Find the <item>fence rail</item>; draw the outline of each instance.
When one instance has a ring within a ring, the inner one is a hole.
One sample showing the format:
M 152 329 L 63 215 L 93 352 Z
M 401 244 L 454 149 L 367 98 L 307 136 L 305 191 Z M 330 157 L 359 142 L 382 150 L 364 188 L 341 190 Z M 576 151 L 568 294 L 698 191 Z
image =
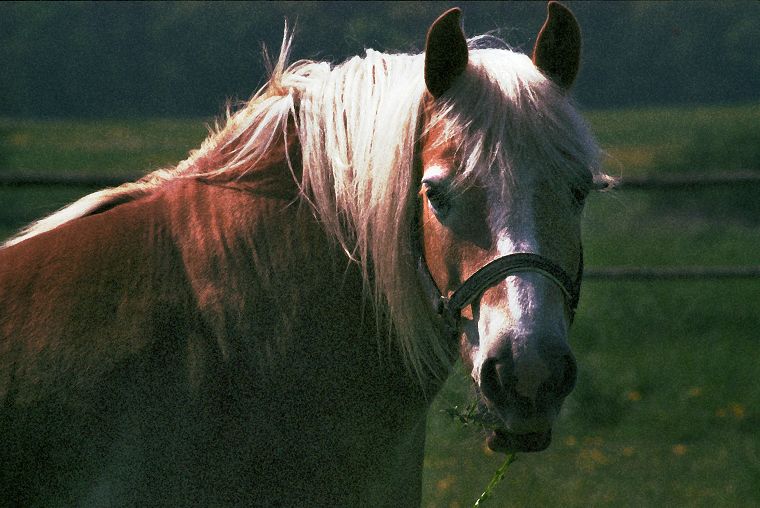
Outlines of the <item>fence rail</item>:
M 760 171 L 745 170 L 726 173 L 704 173 L 667 175 L 636 177 L 626 177 L 618 181 L 614 187 L 615 190 L 693 190 L 711 187 L 742 185 L 755 185 L 760 184 Z M 14 187 L 33 186 L 69 186 L 92 187 L 105 187 L 118 185 L 138 179 L 145 174 L 136 173 L 117 175 L 96 175 L 83 173 L 63 171 L 23 171 L 5 172 L 0 169 L 0 186 Z
M 665 280 L 678 281 L 693 280 L 701 280 L 760 279 L 760 266 L 722 266 L 626 267 L 616 266 L 614 267 L 587 267 L 583 278 L 590 280 L 640 281 Z M 729 173 L 674 175 L 639 177 L 628 177 L 619 181 L 615 186 L 615 190 L 693 190 L 711 187 L 760 184 L 760 171 L 740 171 Z M 4 173 L 0 171 L 0 187 L 47 187 L 52 186 L 97 188 L 115 186 L 141 178 L 142 174 L 106 175 L 95 175 L 71 172 L 24 172 Z
M 760 279 L 760 266 L 686 266 L 664 267 L 621 267 L 588 267 L 584 273 L 584 280 L 650 281 L 655 280 L 659 281 L 666 280 L 676 281 L 683 280 L 699 280 L 716 279 L 720 280 L 743 279 Z
M 47 172 L 36 171 L 32 172 L 24 172 L 6 173 L 0 172 L 0 186 L 9 187 L 46 187 L 50 186 L 54 187 L 58 186 L 65 187 L 109 187 L 116 186 L 139 179 L 143 174 L 101 175 L 93 175 L 84 173 L 53 171 Z
M 729 186 L 753 184 L 760 184 L 760 171 L 745 170 L 726 173 L 699 173 L 634 177 L 625 177 L 613 187 L 617 190 L 693 190 L 711 187 Z

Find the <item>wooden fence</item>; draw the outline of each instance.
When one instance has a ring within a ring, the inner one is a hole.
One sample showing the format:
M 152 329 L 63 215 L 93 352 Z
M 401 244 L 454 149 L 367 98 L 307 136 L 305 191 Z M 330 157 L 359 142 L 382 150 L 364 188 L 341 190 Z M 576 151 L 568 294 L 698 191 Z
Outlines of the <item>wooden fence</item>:
M 760 265 L 754 266 L 719 266 L 631 267 L 587 267 L 584 274 L 584 279 L 626 281 L 677 280 L 701 280 L 760 279 Z M 614 188 L 621 191 L 637 190 L 642 191 L 665 190 L 677 190 L 688 191 L 721 186 L 754 185 L 760 187 L 760 171 L 742 171 L 740 172 L 709 174 L 669 175 L 650 177 L 629 177 L 619 181 Z M 53 186 L 95 188 L 114 186 L 140 178 L 140 174 L 112 176 L 88 175 L 86 174 L 36 171 L 32 172 L 9 174 L 0 172 L 0 187 L 49 187 Z
M 760 171 L 751 171 L 747 170 L 728 173 L 718 173 L 684 174 L 638 177 L 627 177 L 619 181 L 615 186 L 615 190 L 694 190 L 712 187 L 744 185 L 760 185 Z M 6 173 L 0 170 L 0 186 L 9 187 L 38 186 L 91 187 L 95 188 L 113 186 L 138 179 L 145 173 L 111 175 L 95 175 L 83 173 L 59 171 L 36 171 L 14 172 Z

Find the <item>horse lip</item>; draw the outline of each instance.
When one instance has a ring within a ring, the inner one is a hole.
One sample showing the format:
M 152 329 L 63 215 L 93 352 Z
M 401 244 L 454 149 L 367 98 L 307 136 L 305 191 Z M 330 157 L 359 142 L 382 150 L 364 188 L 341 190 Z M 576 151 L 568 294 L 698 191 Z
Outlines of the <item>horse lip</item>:
M 509 453 L 518 452 L 539 452 L 545 450 L 551 442 L 552 437 L 552 433 L 551 429 L 543 432 L 539 432 L 519 434 L 500 429 L 497 429 L 492 432 L 487 439 L 487 444 L 490 449 L 495 452 Z

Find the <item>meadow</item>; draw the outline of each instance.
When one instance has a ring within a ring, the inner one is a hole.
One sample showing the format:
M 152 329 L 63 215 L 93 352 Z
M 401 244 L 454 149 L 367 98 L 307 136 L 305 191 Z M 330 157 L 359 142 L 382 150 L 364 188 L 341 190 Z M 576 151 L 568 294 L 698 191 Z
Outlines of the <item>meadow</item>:
M 760 280 L 619 282 L 587 280 L 571 341 L 580 367 L 579 380 L 556 425 L 553 444 L 545 453 L 520 454 L 486 506 L 758 506 L 760 502 L 760 291 Z M 583 226 L 587 266 L 748 265 L 760 262 L 760 185 L 687 191 L 614 191 L 595 194 L 589 200 Z M 640 176 L 670 173 L 760 170 L 760 105 L 589 112 L 588 117 L 606 152 L 606 167 L 613 176 Z M 21 121 L 0 119 L 0 172 L 46 171 L 118 175 L 138 172 L 176 163 L 203 139 L 207 130 L 203 120 L 57 121 Z M 466 403 L 470 393 L 467 375 L 459 367 L 434 402 L 428 420 L 423 506 L 471 507 L 503 458 L 485 449 L 479 431 L 456 424 L 442 410 Z M 28 221 L 63 205 L 91 189 L 0 187 L 0 239 Z

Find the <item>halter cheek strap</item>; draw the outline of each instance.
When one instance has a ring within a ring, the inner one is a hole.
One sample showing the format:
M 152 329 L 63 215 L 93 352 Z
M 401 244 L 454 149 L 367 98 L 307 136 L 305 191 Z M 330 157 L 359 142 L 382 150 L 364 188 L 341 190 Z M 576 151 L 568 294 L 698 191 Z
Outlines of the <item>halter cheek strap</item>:
M 566 271 L 549 259 L 534 253 L 516 253 L 498 258 L 482 267 L 460 285 L 450 297 L 442 296 L 421 254 L 418 258 L 418 269 L 420 279 L 428 294 L 434 309 L 443 318 L 445 326 L 455 334 L 462 309 L 484 293 L 490 287 L 516 273 L 532 272 L 541 274 L 556 284 L 563 291 L 570 313 L 571 324 L 578 306 L 583 269 L 583 256 L 581 251 L 578 273 L 574 279 L 569 276 Z

